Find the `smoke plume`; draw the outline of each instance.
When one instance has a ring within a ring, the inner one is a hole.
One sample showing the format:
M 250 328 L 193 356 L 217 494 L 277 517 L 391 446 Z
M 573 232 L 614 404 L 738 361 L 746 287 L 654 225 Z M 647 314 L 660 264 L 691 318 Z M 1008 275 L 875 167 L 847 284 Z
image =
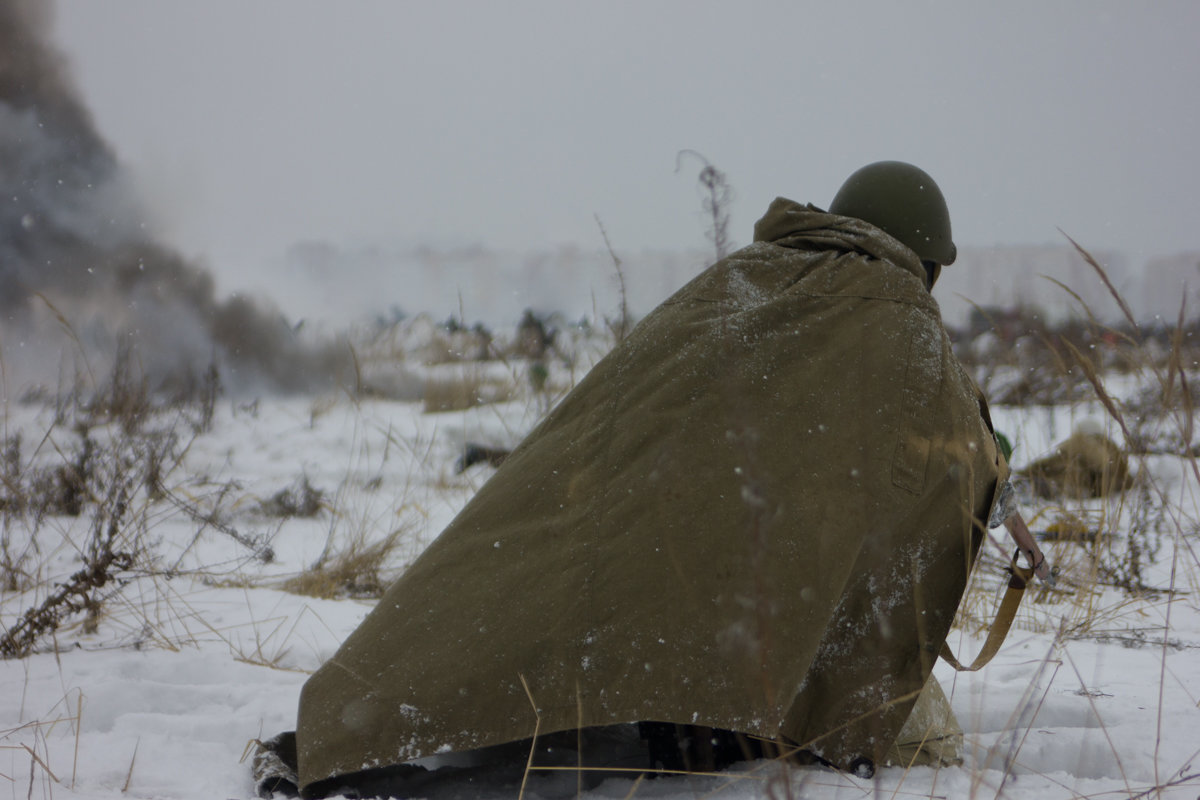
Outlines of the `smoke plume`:
M 49 43 L 51 4 L 45 0 L 0 0 L 0 339 L 6 378 L 45 380 L 83 364 L 94 374 L 122 357 L 137 363 L 151 386 L 163 386 L 198 375 L 215 361 L 225 386 L 297 390 L 332 384 L 350 360 L 347 348 L 334 344 L 303 344 L 278 314 L 247 298 L 218 299 L 211 275 L 147 233 L 136 197 L 109 145 L 103 140 L 71 80 L 65 61 Z

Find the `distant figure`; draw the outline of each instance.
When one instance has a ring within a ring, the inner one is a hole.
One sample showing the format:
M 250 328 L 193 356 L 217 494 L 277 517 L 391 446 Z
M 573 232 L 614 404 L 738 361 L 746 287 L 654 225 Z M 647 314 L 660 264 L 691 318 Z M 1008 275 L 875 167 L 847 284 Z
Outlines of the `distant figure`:
M 536 316 L 531 309 L 526 309 L 518 325 L 515 346 L 516 353 L 522 357 L 539 360 L 544 359 L 547 353 L 553 346 L 557 331 L 552 330 L 548 331 L 543 321 Z
M 1035 495 L 1044 498 L 1066 497 L 1078 499 L 1106 497 L 1129 489 L 1133 484 L 1133 477 L 1130 471 L 1127 456 L 1117 444 L 1107 437 L 1099 423 L 1089 420 L 1078 425 L 1072 435 L 1056 446 L 1052 453 L 1032 463 L 1019 473 L 1029 481 Z
M 490 330 L 480 322 L 478 322 L 473 326 L 472 331 L 475 337 L 475 351 L 474 360 L 479 361 L 487 361 L 493 358 L 493 336 Z
M 511 452 L 507 449 L 493 448 L 474 443 L 466 443 L 462 454 L 455 464 L 455 474 L 461 474 L 473 465 L 485 462 L 494 467 L 499 467 Z

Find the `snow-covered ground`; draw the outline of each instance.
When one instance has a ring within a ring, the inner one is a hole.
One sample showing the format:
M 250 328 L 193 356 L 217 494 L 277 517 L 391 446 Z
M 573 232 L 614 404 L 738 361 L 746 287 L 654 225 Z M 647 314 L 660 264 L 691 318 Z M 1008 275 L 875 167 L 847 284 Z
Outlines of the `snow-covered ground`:
M 400 570 L 428 544 L 492 471 L 486 464 L 456 475 L 454 465 L 466 441 L 511 446 L 536 422 L 540 402 L 522 390 L 521 365 L 510 365 L 515 398 L 458 412 L 424 413 L 421 403 L 332 396 L 219 400 L 209 430 L 196 434 L 193 411 L 159 413 L 146 427 L 177 438 L 162 466 L 163 498 L 136 487 L 121 522 L 121 538 L 144 554 L 121 585 L 107 584 L 98 614 L 72 614 L 28 656 L 0 661 L 0 791 L 14 798 L 252 798 L 247 750 L 251 740 L 294 727 L 299 687 L 367 613 L 372 601 L 350 597 L 318 599 L 285 591 L 282 585 L 321 557 L 399 531 L 387 566 Z M 1200 510 L 1196 464 L 1179 456 L 1155 455 L 1137 465 L 1154 479 L 1159 519 L 1131 500 L 1071 508 L 1110 532 L 1139 523 L 1143 542 L 1160 545 L 1153 564 L 1144 558 L 1143 583 L 1161 590 L 1137 596 L 1084 581 L 1088 561 L 1075 544 L 1054 545 L 1054 558 L 1064 566 L 1064 593 L 1029 598 L 1002 651 L 985 670 L 957 674 L 940 661 L 937 671 L 966 735 L 965 764 L 952 768 L 881 769 L 872 780 L 764 761 L 740 766 L 719 777 L 609 778 L 584 792 L 589 798 L 936 797 L 1196 797 L 1200 792 L 1200 621 L 1197 554 Z M 94 505 L 81 516 L 5 514 L 5 557 L 28 573 L 0 595 L 0 619 L 7 628 L 81 566 L 80 550 L 93 535 Z M 3 421 L 7 443 L 20 433 L 20 465 L 27 471 L 75 458 L 83 438 L 47 404 L 8 403 Z M 995 409 L 996 425 L 1014 441 L 1018 466 L 1043 453 L 1084 417 L 1103 419 L 1102 408 Z M 982 566 L 950 644 L 963 657 L 978 651 L 999 583 L 999 543 Z M 512 798 L 522 790 L 518 780 L 431 789 L 430 796 Z M 575 779 L 534 775 L 525 789 L 525 797 L 574 796 Z M 282 516 L 271 499 L 300 497 L 306 484 L 320 503 L 313 516 Z M 116 422 L 88 433 L 102 452 L 119 452 L 124 433 Z M 1026 509 L 1037 531 L 1063 509 L 1047 504 Z M 114 476 L 135 474 L 145 461 L 133 456 Z M 1116 538 L 1108 557 L 1117 558 L 1125 538 Z

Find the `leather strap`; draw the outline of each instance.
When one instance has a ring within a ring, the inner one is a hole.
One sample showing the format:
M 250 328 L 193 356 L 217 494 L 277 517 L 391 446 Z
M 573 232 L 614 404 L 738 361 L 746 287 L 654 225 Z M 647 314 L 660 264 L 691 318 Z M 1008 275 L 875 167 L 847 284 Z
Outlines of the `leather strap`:
M 940 653 L 941 657 L 957 671 L 977 671 L 990 662 L 1002 645 L 1012 624 L 1027 586 L 1034 574 L 1034 567 L 1021 567 L 1018 562 L 1021 550 L 1017 549 L 1009 568 L 1010 578 L 1007 589 L 994 618 L 982 649 L 970 666 L 963 666 L 953 654 L 948 643 L 944 641 Z

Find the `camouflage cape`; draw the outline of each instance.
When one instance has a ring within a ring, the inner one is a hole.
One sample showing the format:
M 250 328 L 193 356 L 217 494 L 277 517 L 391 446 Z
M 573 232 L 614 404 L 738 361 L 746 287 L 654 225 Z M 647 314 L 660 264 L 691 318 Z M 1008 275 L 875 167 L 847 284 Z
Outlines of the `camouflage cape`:
M 876 227 L 779 198 L 756 226 L 756 242 L 709 268 L 645 318 L 523 442 L 302 690 L 297 735 L 301 787 L 314 794 L 313 782 L 438 753 L 486 746 L 569 728 L 645 720 L 698 724 L 789 740 L 844 766 L 860 755 L 881 761 L 927 678 L 957 608 L 999 478 L 1006 476 L 981 396 L 956 360 L 915 254 Z

